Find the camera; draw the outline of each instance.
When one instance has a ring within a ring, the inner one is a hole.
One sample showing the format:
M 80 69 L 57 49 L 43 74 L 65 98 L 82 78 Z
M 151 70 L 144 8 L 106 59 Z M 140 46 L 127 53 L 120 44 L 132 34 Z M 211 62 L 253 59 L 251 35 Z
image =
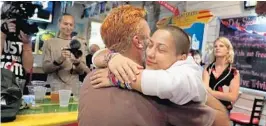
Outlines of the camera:
M 27 20 L 31 17 L 32 17 L 36 8 L 40 8 L 42 6 L 35 5 L 31 3 L 33 2 L 20 1 L 22 2 L 7 2 L 1 7 L 6 9 L 4 11 L 2 8 L 1 19 L 16 19 L 12 23 L 16 24 L 16 32 L 11 34 L 7 26 L 7 23 L 3 23 L 1 27 L 1 31 L 11 37 L 9 38 L 11 39 L 16 39 L 19 35 L 21 30 L 22 31 L 27 35 L 31 35 L 38 32 L 38 25 L 35 23 L 29 23 Z
M 83 55 L 82 51 L 80 50 L 81 46 L 81 44 L 78 40 L 74 39 L 72 40 L 71 40 L 70 44 L 70 48 L 65 50 L 69 50 L 75 57 L 77 59 Z

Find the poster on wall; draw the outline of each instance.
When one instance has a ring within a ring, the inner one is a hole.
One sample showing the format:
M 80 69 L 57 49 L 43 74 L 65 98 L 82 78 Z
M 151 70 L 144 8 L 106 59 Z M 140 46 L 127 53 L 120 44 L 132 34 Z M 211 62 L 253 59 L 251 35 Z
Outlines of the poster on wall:
M 221 19 L 220 30 L 220 36 L 227 37 L 231 41 L 234 48 L 235 56 L 235 64 L 237 68 L 240 72 L 241 80 L 241 87 L 262 91 L 266 92 L 266 19 L 260 18 L 253 16 L 248 16 L 244 17 L 239 17 L 233 18 Z
M 205 24 L 212 20 L 213 15 L 212 14 L 209 10 L 200 10 L 202 11 L 185 12 L 177 16 L 168 17 L 164 18 L 157 22 L 157 26 L 158 28 L 162 27 L 166 25 L 174 25 L 179 27 L 185 30 L 186 33 L 190 36 L 192 44 L 191 45 L 191 49 L 198 50 L 202 51 L 201 50 L 203 45 L 203 40 L 204 30 Z

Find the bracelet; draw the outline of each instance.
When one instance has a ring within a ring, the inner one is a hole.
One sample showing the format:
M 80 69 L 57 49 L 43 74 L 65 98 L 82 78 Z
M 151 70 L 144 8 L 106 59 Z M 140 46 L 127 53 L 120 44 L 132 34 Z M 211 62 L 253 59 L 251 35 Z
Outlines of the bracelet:
M 116 55 L 119 53 L 115 53 L 115 52 L 111 50 L 108 52 L 109 53 L 105 55 L 104 60 L 107 66 L 108 66 L 109 61 Z
M 118 86 L 117 83 L 117 81 L 114 74 L 110 73 L 112 72 L 110 70 L 108 75 L 109 79 L 114 86 Z
M 58 62 L 54 60 L 53 63 L 55 66 L 59 66 L 64 62 L 58 63 Z
M 125 83 L 126 88 L 130 90 L 132 90 L 132 86 L 131 88 L 130 83 Z
M 123 83 L 118 80 L 119 79 L 116 79 L 114 74 L 112 74 L 109 70 L 109 75 L 108 76 L 111 83 L 115 86 L 123 89 L 127 89 L 132 90 L 132 88 L 129 83 Z

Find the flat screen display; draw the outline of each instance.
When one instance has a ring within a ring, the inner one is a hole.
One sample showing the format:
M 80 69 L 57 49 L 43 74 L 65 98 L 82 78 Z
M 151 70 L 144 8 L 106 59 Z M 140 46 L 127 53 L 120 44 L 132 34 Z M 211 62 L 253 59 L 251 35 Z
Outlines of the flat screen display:
M 54 6 L 54 2 L 50 1 L 34 1 L 31 3 L 41 6 L 40 9 L 36 8 L 35 11 L 34 15 L 30 18 L 31 20 L 39 22 L 46 22 L 51 23 L 53 18 L 53 12 Z

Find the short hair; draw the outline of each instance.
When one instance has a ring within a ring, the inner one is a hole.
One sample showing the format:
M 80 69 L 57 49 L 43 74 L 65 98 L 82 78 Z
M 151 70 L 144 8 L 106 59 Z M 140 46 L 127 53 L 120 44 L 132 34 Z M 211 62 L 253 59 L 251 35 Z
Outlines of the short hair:
M 146 13 L 144 9 L 131 6 L 132 5 L 122 5 L 112 10 L 110 13 L 104 20 L 101 27 L 101 36 L 107 48 L 118 52 L 122 52 L 126 50 L 130 47 L 133 37 L 137 35 L 141 35 L 142 33 L 142 27 L 140 23 L 141 20 L 145 20 L 145 17 Z
M 61 22 L 62 18 L 65 16 L 69 16 L 73 17 L 74 20 L 74 16 L 68 13 L 64 13 L 59 17 L 58 21 Z
M 177 55 L 182 54 L 188 54 L 190 49 L 191 44 L 190 41 L 188 34 L 182 29 L 177 26 L 169 25 L 161 28 L 159 29 L 165 30 L 169 32 L 170 32 L 171 36 L 172 36 L 176 46 L 176 53 Z
M 225 46 L 225 48 L 226 46 L 229 52 L 226 57 L 226 61 L 231 64 L 234 62 L 234 50 L 232 45 L 229 39 L 225 37 L 220 37 L 216 39 L 214 43 L 214 45 L 216 41 L 218 41 L 222 42 Z M 215 50 L 214 49 L 211 56 L 211 60 L 213 63 L 216 59 L 214 53 Z
M 190 52 L 191 56 L 200 55 L 201 57 L 201 52 L 200 54 L 199 50 L 197 50 L 191 49 Z

